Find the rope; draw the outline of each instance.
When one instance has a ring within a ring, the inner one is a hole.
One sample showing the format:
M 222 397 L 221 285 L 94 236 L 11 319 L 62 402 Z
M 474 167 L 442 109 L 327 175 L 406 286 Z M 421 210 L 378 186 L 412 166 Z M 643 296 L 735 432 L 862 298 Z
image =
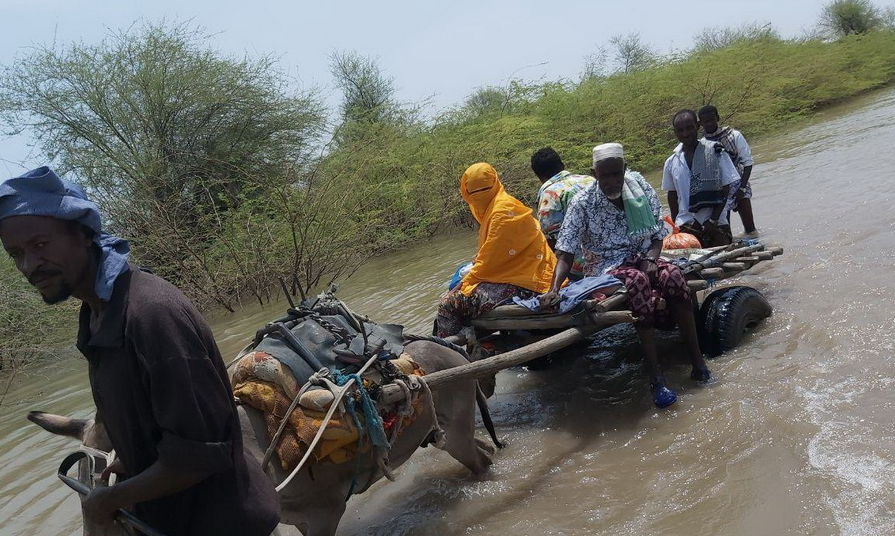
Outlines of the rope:
M 345 385 L 349 380 L 354 379 L 358 386 L 358 391 L 360 395 L 361 410 L 363 413 L 368 435 L 373 445 L 380 448 L 389 449 L 389 444 L 388 439 L 385 434 L 383 422 L 377 411 L 374 403 L 370 397 L 367 391 L 363 386 L 363 381 L 358 374 L 343 374 L 339 371 L 335 371 L 334 378 L 337 385 Z M 355 412 L 355 403 L 354 399 L 349 399 L 346 405 L 348 409 L 349 413 Z
M 350 396 L 347 400 L 346 407 L 347 411 L 351 417 L 358 431 L 358 437 L 355 455 L 355 467 L 347 494 L 346 501 L 350 498 L 354 491 L 360 471 L 361 461 L 361 450 L 363 443 L 362 425 L 356 412 L 354 406 L 354 401 Z M 361 385 L 362 385 L 362 380 L 355 380 Z M 364 392 L 364 390 L 361 386 L 361 391 Z
M 319 442 L 340 403 L 350 388 L 355 382 L 354 378 L 350 378 L 345 385 L 341 387 L 335 395 L 334 399 L 315 436 L 302 459 L 284 481 L 276 487 L 276 491 L 279 493 L 292 481 L 310 457 L 314 449 Z M 359 377 L 375 362 L 378 356 L 372 356 L 356 374 Z M 315 373 L 303 389 L 304 390 L 317 375 Z M 274 442 L 270 448 L 275 448 Z M 282 429 L 286 427 L 281 424 Z M 296 396 L 296 401 L 300 398 Z M 287 415 L 291 414 L 291 410 Z
M 397 417 L 388 445 L 393 446 L 402 428 L 403 418 L 413 414 L 413 408 L 411 388 L 407 384 L 406 382 L 398 378 L 397 378 L 392 381 L 400 387 L 404 395 L 404 405 L 397 413 Z
M 261 464 L 262 471 L 266 471 L 269 462 L 276 448 L 279 444 L 283 433 L 288 423 L 288 418 L 298 405 L 300 398 L 311 386 L 315 385 L 312 380 L 319 381 L 318 374 L 329 374 L 329 369 L 323 369 L 309 378 L 309 381 L 298 391 L 284 415 L 276 432 L 271 439 L 271 442 L 263 457 Z M 335 407 L 335 401 L 332 406 Z
M 434 397 L 428 384 L 423 378 L 419 382 L 424 394 L 428 395 L 430 409 L 434 422 L 432 430 L 434 430 L 435 434 L 434 441 L 431 443 L 437 448 L 442 449 L 445 441 L 445 434 L 438 422 L 437 414 L 435 406 Z
M 337 385 L 343 385 L 353 380 L 357 384 L 360 397 L 361 409 L 366 427 L 361 423 L 355 407 L 356 401 L 350 397 L 346 400 L 346 408 L 358 430 L 358 435 L 355 471 L 348 492 L 348 498 L 353 494 L 360 471 L 361 451 L 365 434 L 364 429 L 371 442 L 380 454 L 379 460 L 385 457 L 385 453 L 391 446 L 385 433 L 383 423 L 367 391 L 363 385 L 363 379 L 357 374 L 345 374 L 335 370 L 334 377 Z

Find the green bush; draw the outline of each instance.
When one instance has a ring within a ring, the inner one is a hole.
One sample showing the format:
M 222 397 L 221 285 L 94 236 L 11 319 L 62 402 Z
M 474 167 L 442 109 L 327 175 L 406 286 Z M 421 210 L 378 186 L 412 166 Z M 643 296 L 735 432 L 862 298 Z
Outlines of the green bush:
M 828 36 L 838 38 L 854 35 L 865 34 L 879 28 L 885 24 L 883 14 L 870 0 L 834 0 L 825 5 L 821 12 L 819 26 Z
M 76 332 L 75 325 L 78 303 L 74 300 L 51 306 L 44 304 L 38 293 L 16 269 L 10 259 L 4 254 L 0 260 L 0 369 L 6 374 L 14 373 L 37 358 L 50 352 L 52 348 L 62 344 L 73 345 Z M 0 382 L 0 392 L 4 387 L 6 382 Z
M 832 42 L 783 40 L 765 26 L 736 34 L 729 47 L 700 49 L 648 69 L 602 77 L 591 77 L 577 83 L 513 84 L 505 90 L 477 90 L 464 106 L 410 129 L 367 138 L 367 145 L 340 148 L 326 157 L 323 168 L 353 169 L 365 176 L 376 206 L 389 206 L 389 210 L 377 212 L 381 225 L 395 236 L 392 245 L 436 232 L 446 227 L 471 220 L 458 192 L 459 178 L 465 168 L 476 161 L 488 161 L 496 167 L 509 192 L 530 203 L 539 184 L 528 167 L 530 155 L 538 148 L 549 144 L 559 151 L 569 168 L 582 173 L 589 168 L 591 147 L 599 143 L 615 140 L 624 144 L 632 166 L 645 170 L 659 168 L 675 145 L 669 120 L 677 110 L 711 103 L 717 105 L 724 120 L 736 125 L 751 138 L 770 133 L 825 106 L 887 84 L 895 78 L 895 35 L 889 32 L 876 32 Z M 502 94 L 502 105 L 494 104 Z

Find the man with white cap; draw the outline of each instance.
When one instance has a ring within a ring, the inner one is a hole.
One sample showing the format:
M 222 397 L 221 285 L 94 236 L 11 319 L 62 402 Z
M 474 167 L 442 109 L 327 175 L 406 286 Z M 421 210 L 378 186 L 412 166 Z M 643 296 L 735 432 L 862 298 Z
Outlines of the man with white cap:
M 123 474 L 124 479 L 113 486 L 95 488 L 84 501 L 85 519 L 93 526 L 110 524 L 117 509 L 132 508 L 140 519 L 167 535 L 261 536 L 271 534 L 278 522 L 279 500 L 269 480 L 243 447 L 240 426 L 226 370 L 211 331 L 199 313 L 181 292 L 162 279 L 129 266 L 129 243 L 102 232 L 100 211 L 78 186 L 60 178 L 46 166 L 0 183 L 0 240 L 20 272 L 37 288 L 46 303 L 58 303 L 72 296 L 82 301 L 77 347 L 87 357 L 90 384 L 97 410 L 97 419 L 108 433 L 118 458 L 107 471 Z
M 639 173 L 626 170 L 623 147 L 617 143 L 606 143 L 593 148 L 593 172 L 596 182 L 574 198 L 563 222 L 556 244 L 557 263 L 550 291 L 540 297 L 543 308 L 555 303 L 558 292 L 569 273 L 575 251 L 580 247 L 585 263 L 584 269 L 587 276 L 612 275 L 622 281 L 627 288 L 631 310 L 639 320 L 635 324 L 644 351 L 644 364 L 649 377 L 655 405 L 661 408 L 669 406 L 676 401 L 677 395 L 667 387 L 658 363 L 653 325 L 670 325 L 671 319 L 678 325 L 685 340 L 692 367 L 691 378 L 701 382 L 711 381 L 711 377 L 698 344 L 689 288 L 680 269 L 660 259 L 662 239 L 667 233 L 660 220 L 660 204 L 656 192 Z

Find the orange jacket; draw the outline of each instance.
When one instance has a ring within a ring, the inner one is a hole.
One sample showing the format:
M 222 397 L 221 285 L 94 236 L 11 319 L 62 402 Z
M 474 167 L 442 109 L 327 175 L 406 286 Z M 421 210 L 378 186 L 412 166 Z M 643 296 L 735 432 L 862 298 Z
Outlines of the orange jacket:
M 480 282 L 507 283 L 539 293 L 549 290 L 557 258 L 549 247 L 538 222 L 532 215 L 531 209 L 505 191 L 494 168 L 488 163 L 478 163 L 468 167 L 461 180 L 461 195 L 468 204 L 473 215 L 480 224 L 477 253 L 472 270 L 462 280 L 460 291 L 465 295 L 469 296 Z

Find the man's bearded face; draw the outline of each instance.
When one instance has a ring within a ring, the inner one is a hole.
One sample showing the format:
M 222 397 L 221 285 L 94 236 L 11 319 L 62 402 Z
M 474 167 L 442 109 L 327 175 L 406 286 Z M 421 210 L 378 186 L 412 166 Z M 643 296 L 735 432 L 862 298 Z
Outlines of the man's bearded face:
M 600 189 L 605 196 L 611 200 L 615 200 L 621 197 L 622 189 L 624 183 L 625 161 L 621 158 L 610 158 L 599 161 L 592 170 Z

